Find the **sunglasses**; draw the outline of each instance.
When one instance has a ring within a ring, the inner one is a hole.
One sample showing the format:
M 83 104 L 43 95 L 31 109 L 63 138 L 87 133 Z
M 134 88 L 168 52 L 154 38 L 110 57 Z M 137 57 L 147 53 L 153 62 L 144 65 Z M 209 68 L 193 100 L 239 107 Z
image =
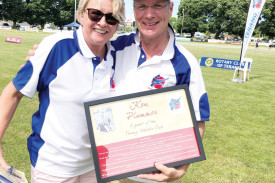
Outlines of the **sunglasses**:
M 105 16 L 105 19 L 107 23 L 111 25 L 115 25 L 119 23 L 119 20 L 118 20 L 114 17 L 112 13 L 109 13 L 105 14 L 99 10 L 91 8 L 90 8 L 85 9 L 88 10 L 88 16 L 91 21 L 98 22 L 102 19 L 103 16 Z

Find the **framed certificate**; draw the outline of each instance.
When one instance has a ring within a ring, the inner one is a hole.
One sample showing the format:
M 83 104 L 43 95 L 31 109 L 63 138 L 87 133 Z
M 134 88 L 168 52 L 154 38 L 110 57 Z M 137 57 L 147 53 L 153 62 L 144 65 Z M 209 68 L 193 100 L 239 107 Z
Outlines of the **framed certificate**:
M 201 138 L 195 116 L 187 84 L 171 87 L 115 97 L 85 103 L 85 107 L 92 152 L 95 165 L 97 180 L 100 183 L 132 176 L 157 170 L 154 166 L 155 161 L 161 163 L 169 167 L 173 167 L 189 163 L 206 160 Z

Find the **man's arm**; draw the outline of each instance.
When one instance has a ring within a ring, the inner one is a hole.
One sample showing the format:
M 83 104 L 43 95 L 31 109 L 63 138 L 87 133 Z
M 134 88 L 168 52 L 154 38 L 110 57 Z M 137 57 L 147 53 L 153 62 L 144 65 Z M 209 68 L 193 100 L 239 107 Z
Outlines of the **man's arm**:
M 201 139 L 203 139 L 204 132 L 205 126 L 205 121 L 200 121 L 198 122 L 199 132 L 200 130 Z
M 167 167 L 164 165 L 159 163 L 155 163 L 156 168 L 161 172 L 156 172 L 145 174 L 141 174 L 136 177 L 162 182 L 169 181 L 174 181 L 180 179 L 186 172 L 189 166 L 189 164 L 186 164 L 178 167 L 172 168 Z M 202 139 L 203 137 L 205 126 L 205 121 L 201 121 L 199 122 L 198 123 L 200 133 Z
M 25 59 L 26 62 L 29 61 L 30 57 L 35 55 L 35 51 L 36 51 L 39 45 L 35 44 L 34 46 L 33 44 L 33 49 L 28 51 L 29 57 L 28 55 Z
M 10 123 L 11 120 L 19 103 L 23 96 L 14 86 L 12 82 L 10 82 L 5 88 L 3 91 L 1 96 L 0 97 L 0 167 L 1 167 L 6 170 L 8 170 L 11 168 L 10 167 L 7 163 L 4 158 L 1 142 L 7 128 Z

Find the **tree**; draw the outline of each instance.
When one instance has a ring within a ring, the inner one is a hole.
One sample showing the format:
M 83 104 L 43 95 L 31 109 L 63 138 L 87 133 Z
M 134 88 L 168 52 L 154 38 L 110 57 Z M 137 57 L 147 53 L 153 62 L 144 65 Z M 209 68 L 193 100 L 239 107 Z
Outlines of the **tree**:
M 232 0 L 212 0 L 213 8 L 211 15 L 209 17 L 209 31 L 217 34 L 215 36 L 217 39 L 220 34 L 220 33 L 227 32 L 230 34 L 238 35 L 242 37 L 243 37 L 246 21 L 247 16 L 250 3 L 250 0 L 239 1 L 235 0 L 231 1 Z
M 273 39 L 275 36 L 275 0 L 267 0 L 264 6 L 262 11 L 262 15 L 259 22 L 259 29 L 262 33 L 263 34 L 267 35 L 270 39 Z
M 177 20 L 175 17 L 171 17 L 169 20 L 169 24 L 172 25 L 173 28 L 175 29 L 176 24 Z
M 65 25 L 74 21 L 74 0 L 55 0 L 54 4 L 53 2 L 50 8 L 51 13 L 54 15 L 52 19 L 52 20 L 55 24 L 56 25 L 62 28 Z M 77 4 L 79 0 L 77 0 L 76 2 Z
M 74 19 L 74 12 L 75 0 L 31 0 L 27 5 L 27 19 L 28 23 L 37 25 L 41 25 L 42 30 L 43 29 L 46 22 L 52 22 L 57 26 L 62 28 L 65 25 L 72 22 Z M 75 2 L 77 3 L 80 1 L 78 0 Z
M 41 25 L 42 30 L 43 29 L 46 22 L 49 22 L 51 19 L 52 15 L 49 8 L 51 1 L 39 0 L 33 0 L 26 4 L 26 20 L 29 24 L 34 25 Z
M 184 8 L 184 23 L 182 28 L 184 32 L 190 32 L 193 34 L 197 31 L 204 32 L 209 31 L 216 34 L 217 39 L 220 33 L 227 32 L 233 34 L 242 36 L 245 28 L 245 24 L 249 5 L 251 0 L 236 1 L 238 0 L 182 0 L 179 8 L 178 15 L 179 19 L 177 23 L 177 29 L 181 29 L 181 24 L 183 16 L 181 12 Z
M 211 3 L 209 3 L 209 0 L 182 0 L 179 6 L 178 14 L 177 27 L 176 27 L 178 32 L 189 32 L 193 35 L 196 31 L 204 32 L 204 31 L 208 30 L 208 21 L 207 23 L 209 13 L 211 8 Z M 182 12 L 184 12 L 184 16 L 183 14 Z
M 24 2 L 21 0 L 12 0 L 14 1 L 8 0 L 1 0 L 1 7 L 0 18 L 2 19 L 9 20 L 13 21 L 13 27 L 14 29 L 16 27 L 16 23 L 19 22 L 23 21 L 25 16 L 24 15 L 25 10 L 26 8 Z

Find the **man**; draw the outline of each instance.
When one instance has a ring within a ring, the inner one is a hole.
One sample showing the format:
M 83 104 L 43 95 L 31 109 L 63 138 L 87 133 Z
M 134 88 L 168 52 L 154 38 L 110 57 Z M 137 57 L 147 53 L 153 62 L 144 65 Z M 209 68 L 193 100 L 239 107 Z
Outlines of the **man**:
M 188 84 L 201 136 L 203 136 L 205 125 L 204 121 L 208 121 L 210 113 L 209 108 L 208 98 L 206 93 L 201 71 L 198 63 L 194 56 L 180 45 L 175 42 L 175 35 L 171 27 L 168 22 L 172 14 L 174 4 L 168 0 L 134 0 L 134 14 L 138 29 L 136 33 L 121 36 L 114 39 L 111 43 L 115 49 L 115 53 L 116 61 L 114 78 L 116 95 L 120 95 L 138 92 L 153 89 L 184 84 Z M 189 165 L 184 165 L 174 168 L 169 168 L 157 162 L 155 165 L 160 172 L 154 172 L 112 182 L 114 183 L 121 182 L 121 183 L 144 182 L 152 183 L 153 182 L 169 182 L 173 181 L 177 182 L 185 173 Z M 154 86 L 154 81 L 161 78 L 165 80 Z
M 138 29 L 136 33 L 119 37 L 115 40 L 111 42 L 116 51 L 116 65 L 114 78 L 116 95 L 119 95 L 138 92 L 158 88 L 184 84 L 188 84 L 192 99 L 201 136 L 203 137 L 205 122 L 209 120 L 209 107 L 208 98 L 205 89 L 204 83 L 199 65 L 194 56 L 180 45 L 175 42 L 175 35 L 171 27 L 168 22 L 172 14 L 174 4 L 168 0 L 134 0 L 134 14 Z M 156 168 L 162 173 L 152 173 L 139 175 L 138 178 L 148 179 L 161 182 L 168 181 L 175 181 L 182 177 L 186 172 L 189 165 L 185 165 L 175 168 L 169 168 L 156 162 Z M 159 85 L 154 85 L 154 81 L 161 78 L 164 80 Z M 152 182 L 150 181 L 143 181 L 142 179 L 130 178 L 139 182 Z M 132 182 L 125 179 L 119 182 Z

